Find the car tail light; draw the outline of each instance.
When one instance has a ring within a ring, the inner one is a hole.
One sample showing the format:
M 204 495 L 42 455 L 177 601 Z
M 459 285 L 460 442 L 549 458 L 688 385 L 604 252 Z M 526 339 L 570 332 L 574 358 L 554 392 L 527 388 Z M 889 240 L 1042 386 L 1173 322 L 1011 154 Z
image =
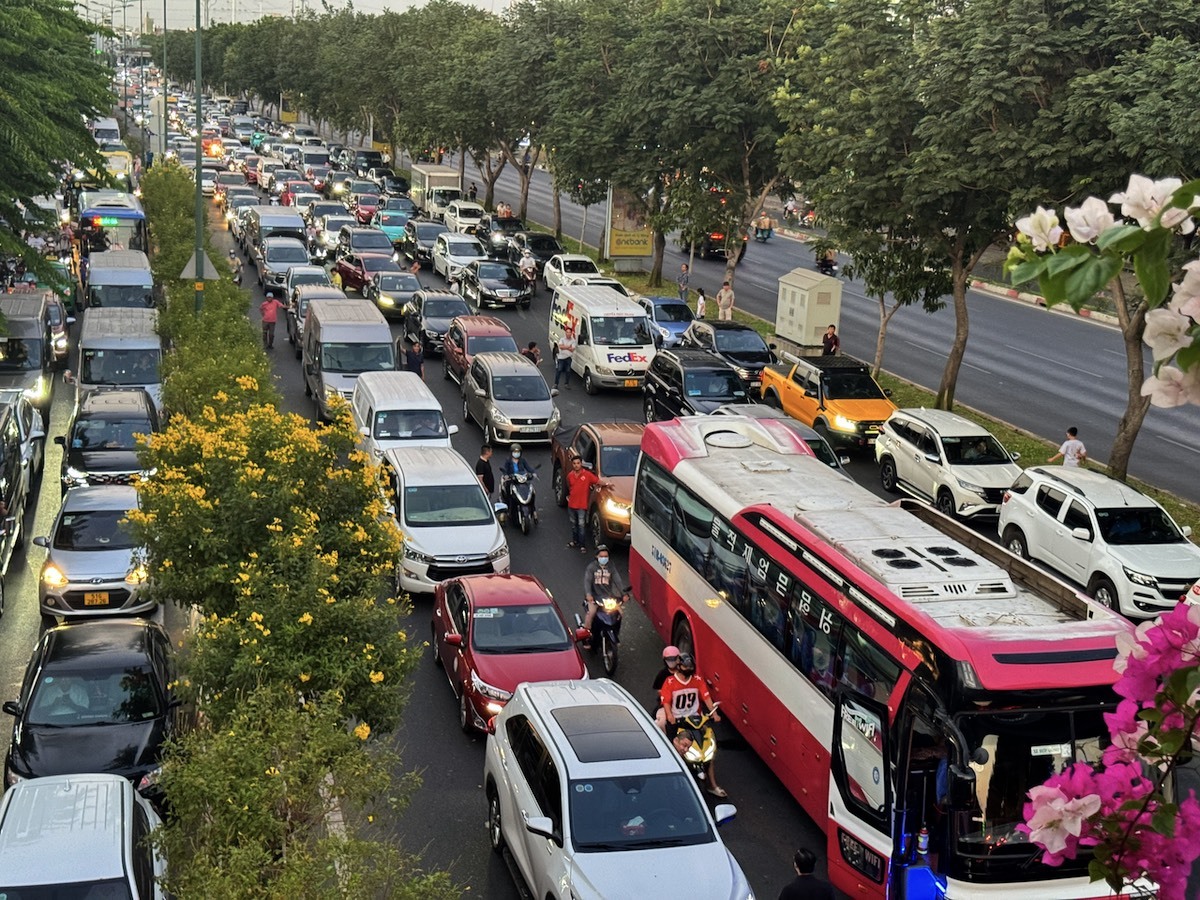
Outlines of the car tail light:
M 1011 497 L 1011 493 L 1009 490 L 1005 490 L 1002 497 L 1002 504 L 1008 502 Z

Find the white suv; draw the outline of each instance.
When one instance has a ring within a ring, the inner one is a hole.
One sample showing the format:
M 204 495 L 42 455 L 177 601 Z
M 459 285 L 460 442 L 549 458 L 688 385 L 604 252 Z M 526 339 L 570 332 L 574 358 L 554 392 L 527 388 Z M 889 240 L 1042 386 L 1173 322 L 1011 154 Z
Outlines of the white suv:
M 722 900 L 749 900 L 753 895 L 742 871 L 717 834 L 715 825 L 736 815 L 733 805 L 718 805 L 713 819 L 692 776 L 672 745 L 630 694 L 612 681 L 602 680 L 522 683 L 495 722 L 495 731 L 487 737 L 484 773 L 490 843 L 496 852 L 508 852 L 532 897 L 586 900 L 663 894 L 683 876 L 687 895 Z
M 946 516 L 966 518 L 995 517 L 998 513 L 1003 493 L 1022 472 L 1014 462 L 1019 456 L 1010 453 L 983 427 L 961 416 L 946 411 L 923 409 L 903 409 L 895 411 L 883 425 L 875 444 L 875 452 L 883 487 L 890 492 L 902 490 L 933 505 Z
M 1127 485 L 1090 470 L 1067 467 L 1036 467 L 1025 470 L 1003 497 L 998 527 L 1004 545 L 1016 555 L 1036 559 L 1086 588 L 1088 594 L 1102 604 L 1133 618 L 1152 618 L 1172 608 L 1200 576 L 1200 549 L 1188 540 L 1191 528 L 1180 529 L 1158 503 Z

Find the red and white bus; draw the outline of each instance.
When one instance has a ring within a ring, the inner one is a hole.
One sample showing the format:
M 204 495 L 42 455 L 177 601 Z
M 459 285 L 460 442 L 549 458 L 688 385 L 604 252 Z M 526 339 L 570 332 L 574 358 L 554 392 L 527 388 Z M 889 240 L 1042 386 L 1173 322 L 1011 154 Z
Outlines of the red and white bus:
M 1133 632 L 1127 621 L 961 525 L 912 500 L 888 504 L 811 457 L 782 423 L 727 417 L 696 417 L 646 426 L 634 497 L 630 575 L 634 595 L 664 640 L 692 653 L 723 712 L 827 835 L 829 873 L 835 885 L 855 898 L 1014 898 L 1070 900 L 1111 896 L 1102 882 L 1089 883 L 1085 860 L 1053 868 L 1036 861 L 1041 852 L 1018 831 L 1027 790 L 1076 760 L 1098 761 L 1108 734 L 1101 715 L 1115 706 L 1113 663 L 1119 636 Z

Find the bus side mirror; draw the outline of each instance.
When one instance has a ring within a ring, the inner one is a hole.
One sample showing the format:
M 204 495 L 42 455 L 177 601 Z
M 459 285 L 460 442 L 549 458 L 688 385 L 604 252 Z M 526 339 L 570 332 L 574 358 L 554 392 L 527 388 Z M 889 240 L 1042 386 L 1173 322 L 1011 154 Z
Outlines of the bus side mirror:
M 976 774 L 972 769 L 951 765 L 949 769 L 949 804 L 952 808 L 962 810 L 971 809 L 976 803 Z

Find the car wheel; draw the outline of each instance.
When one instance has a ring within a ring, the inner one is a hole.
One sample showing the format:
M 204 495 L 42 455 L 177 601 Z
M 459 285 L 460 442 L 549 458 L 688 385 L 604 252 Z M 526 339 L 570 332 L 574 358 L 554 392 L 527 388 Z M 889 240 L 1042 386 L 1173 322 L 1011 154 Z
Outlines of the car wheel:
M 488 805 L 488 825 L 489 841 L 492 851 L 496 853 L 502 853 L 505 845 L 502 828 L 501 807 L 495 787 L 489 784 L 487 791 Z
M 768 391 L 763 397 L 763 403 L 767 406 L 776 409 L 781 409 L 781 404 L 777 394 L 773 391 Z
M 470 707 L 470 701 L 465 687 L 460 692 L 459 703 L 459 724 L 462 731 L 466 734 L 473 735 L 475 730 L 473 724 L 473 714 Z
M 553 488 L 556 502 L 559 507 L 566 507 L 567 503 L 567 491 L 565 479 L 565 474 L 561 466 L 556 465 L 553 474 Z
M 442 372 L 445 380 L 451 380 L 451 375 L 448 358 L 443 354 L 442 365 Z
M 298 340 L 295 346 L 295 358 L 298 360 L 302 358 L 302 347 Z
M 695 650 L 693 637 L 689 623 L 686 618 L 681 616 L 673 628 L 672 637 L 672 644 L 679 649 L 681 654 L 688 654 L 695 658 Z
M 1029 554 L 1026 540 L 1019 528 L 1011 527 L 1005 531 L 1003 538 L 1003 545 L 1009 552 L 1023 559 L 1027 560 L 1031 558 Z
M 814 423 L 814 429 L 820 437 L 832 446 L 829 436 L 829 429 L 827 423 L 823 420 L 819 420 Z
M 463 401 L 463 420 L 465 424 L 471 421 L 471 418 L 467 399 L 464 392 Z
M 654 414 L 654 403 L 651 397 L 646 397 L 644 401 L 643 407 L 644 421 L 649 424 L 655 421 Z
M 1088 588 L 1088 594 L 1101 605 L 1113 610 L 1119 610 L 1119 597 L 1111 580 L 1104 576 L 1095 576 Z
M 895 493 L 899 491 L 897 474 L 894 460 L 889 456 L 885 456 L 880 463 L 880 477 L 883 489 L 890 493 Z
M 598 388 L 593 379 L 590 369 L 585 369 L 584 377 L 583 379 L 585 392 L 589 395 L 596 395 L 598 392 Z
M 43 633 L 48 630 L 58 626 L 58 621 L 56 617 L 51 615 L 42 614 L 40 617 L 39 628 L 39 634 Z
M 436 636 L 436 630 L 431 624 L 431 635 L 430 639 L 431 657 L 433 664 L 438 668 L 442 668 L 443 664 L 440 657 L 438 644 Z
M 943 488 L 938 491 L 935 503 L 935 508 L 944 515 L 951 518 L 957 518 L 957 513 L 956 506 L 953 495 L 948 488 Z
M 597 547 L 606 543 L 606 537 L 601 518 L 597 509 L 592 511 L 589 521 L 593 545 Z

